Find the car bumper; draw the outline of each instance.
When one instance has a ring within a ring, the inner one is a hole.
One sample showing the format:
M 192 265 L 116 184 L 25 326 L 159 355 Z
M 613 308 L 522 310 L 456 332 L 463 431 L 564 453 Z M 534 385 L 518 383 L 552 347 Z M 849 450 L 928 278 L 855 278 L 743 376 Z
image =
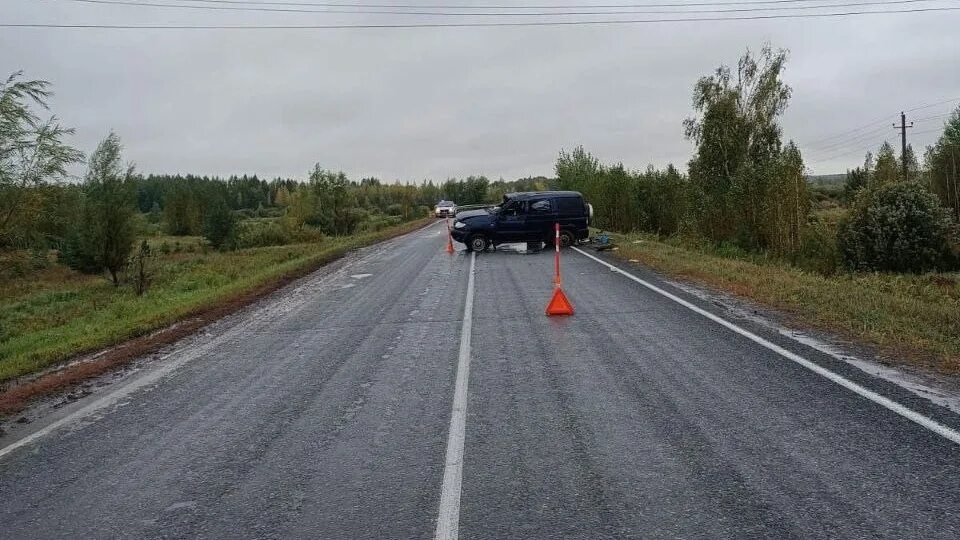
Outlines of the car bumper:
M 461 243 L 466 243 L 466 240 L 469 235 L 468 231 L 460 229 L 451 229 L 451 235 L 453 239 Z

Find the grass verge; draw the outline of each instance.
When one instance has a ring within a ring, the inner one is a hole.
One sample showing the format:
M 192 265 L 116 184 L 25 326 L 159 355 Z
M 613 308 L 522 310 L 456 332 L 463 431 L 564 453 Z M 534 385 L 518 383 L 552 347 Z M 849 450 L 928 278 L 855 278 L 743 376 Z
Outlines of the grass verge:
M 667 241 L 662 241 L 651 235 L 611 235 L 619 246 L 618 257 L 635 260 L 670 276 L 699 283 L 765 304 L 789 315 L 794 322 L 828 331 L 878 347 L 891 361 L 917 365 L 943 373 L 960 374 L 960 273 L 936 273 L 916 275 L 867 273 L 826 276 L 801 270 L 782 261 L 753 256 L 748 260 L 707 253 Z
M 424 219 L 354 236 L 325 238 L 322 242 L 246 249 L 232 252 L 204 252 L 200 249 L 163 254 L 152 263 L 153 280 L 146 294 L 138 297 L 129 286 L 114 287 L 102 277 L 77 274 L 57 265 L 25 278 L 0 282 L 0 382 L 9 384 L 15 378 L 39 371 L 75 356 L 113 346 L 139 336 L 141 346 L 127 347 L 120 360 L 126 360 L 170 342 L 343 255 L 351 250 L 409 232 L 431 221 Z M 175 330 L 148 336 L 153 331 L 193 318 L 192 324 L 181 325 Z M 119 363 L 115 353 L 110 363 Z

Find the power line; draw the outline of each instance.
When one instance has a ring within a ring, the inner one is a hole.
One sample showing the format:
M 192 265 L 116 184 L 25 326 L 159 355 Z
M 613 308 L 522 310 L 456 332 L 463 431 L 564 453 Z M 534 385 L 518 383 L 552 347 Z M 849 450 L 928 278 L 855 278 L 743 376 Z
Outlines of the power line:
M 820 163 L 836 159 L 857 153 L 869 151 L 869 149 L 865 149 L 859 145 L 867 144 L 866 140 L 862 140 L 858 142 L 851 141 L 851 144 L 858 144 L 857 148 L 848 148 L 840 153 L 835 153 L 822 158 L 821 159 L 811 160 L 811 163 Z M 913 132 L 913 135 L 916 136 L 934 133 L 942 133 L 944 128 L 934 128 L 930 129 Z M 901 126 L 893 126 L 900 130 Z M 889 128 L 883 126 L 884 131 Z M 839 147 L 835 149 L 835 150 L 844 148 L 843 147 Z
M 829 161 L 857 153 L 864 151 L 861 149 L 857 149 L 855 150 L 851 150 L 842 154 L 840 154 L 820 159 L 810 160 L 811 164 L 821 163 Z
M 830 152 L 856 142 L 879 136 L 887 131 L 887 123 L 896 116 L 892 115 L 888 115 L 876 122 L 852 130 L 848 130 L 832 137 L 821 139 L 821 142 L 813 144 L 807 143 L 804 145 L 822 153 Z M 830 138 L 830 142 L 826 141 Z
M 638 10 L 618 11 L 560 11 L 538 12 L 453 12 L 392 10 L 370 10 L 365 8 L 358 10 L 256 7 L 252 6 L 194 5 L 151 2 L 141 2 L 129 0 L 62 0 L 76 3 L 138 7 L 144 7 L 223 11 L 294 13 L 365 14 L 470 17 L 516 17 L 547 16 L 620 15 L 643 14 L 693 14 L 804 10 L 825 9 L 836 9 L 849 7 L 877 6 L 937 2 L 942 0 L 873 0 L 841 3 L 763 7 L 750 7 L 703 10 L 699 9 L 673 10 L 658 9 L 651 11 Z M 674 7 L 678 4 L 653 4 L 645 7 Z M 732 5 L 728 3 L 717 2 L 702 4 L 717 6 Z M 806 2 L 819 0 L 802 0 Z M 688 4 L 682 7 L 692 6 Z
M 911 112 L 928 108 L 949 103 L 960 101 L 960 96 L 955 98 L 947 99 L 945 100 L 923 105 L 909 109 L 903 112 Z
M 610 9 L 660 7 L 673 7 L 730 5 L 776 4 L 813 2 L 819 0 L 737 0 L 726 2 L 720 2 L 714 1 L 664 4 L 605 4 L 555 5 L 513 5 L 509 4 L 491 5 L 477 5 L 467 6 L 461 5 L 411 4 L 371 4 L 344 2 L 339 3 L 321 2 L 261 1 L 239 0 L 179 0 L 183 2 L 218 4 L 251 5 L 314 7 L 336 7 L 411 9 L 455 9 L 466 10 L 489 9 L 549 9 L 553 10 L 570 9 Z
M 856 136 L 856 137 L 834 144 L 829 147 L 813 152 L 816 154 L 830 156 L 824 159 L 831 159 L 836 156 L 843 156 L 852 151 L 856 151 L 864 145 L 875 144 L 878 139 L 887 142 L 887 135 L 890 124 L 885 124 L 868 132 Z
M 815 155 L 825 156 L 815 161 L 825 161 L 834 159 L 855 153 L 869 151 L 869 147 L 880 146 L 884 143 L 890 143 L 886 138 L 882 138 L 882 142 L 877 145 L 877 139 L 870 140 L 870 139 L 860 141 L 855 144 L 837 148 L 829 152 Z
M 852 136 L 859 138 L 864 135 L 868 135 L 868 132 L 872 132 L 880 130 L 886 130 L 886 126 L 866 129 L 880 123 L 885 123 L 892 117 L 896 118 L 896 115 L 890 114 L 861 126 L 835 134 L 830 136 L 815 140 L 811 143 L 805 143 L 809 147 L 818 147 L 821 143 L 847 136 Z M 953 98 L 923 105 L 908 109 L 903 112 L 911 112 L 949 103 L 960 101 L 960 98 Z M 932 119 L 941 116 L 945 116 L 952 113 L 947 113 L 944 115 L 938 115 L 917 119 L 916 121 Z M 830 142 L 825 146 L 839 148 L 835 142 Z M 856 133 L 867 129 L 862 133 L 858 134 Z M 841 147 L 844 144 L 840 143 Z
M 885 124 L 867 132 L 861 133 L 844 140 L 832 143 L 828 145 L 817 148 L 813 148 L 814 152 L 820 154 L 829 154 L 839 150 L 847 148 L 851 146 L 866 142 L 881 136 L 888 131 L 888 126 Z M 805 145 L 809 147 L 811 145 Z
M 866 140 L 860 142 L 854 147 L 841 148 L 839 153 L 834 152 L 820 159 L 812 160 L 812 163 L 818 163 L 835 159 L 857 153 L 865 153 L 870 152 L 870 143 Z M 881 146 L 885 143 L 889 144 L 889 141 L 885 138 L 883 138 L 883 142 L 876 146 Z
M 488 22 L 423 23 L 341 24 L 311 25 L 139 25 L 117 24 L 70 24 L 48 23 L 0 23 L 0 27 L 11 28 L 81 29 L 146 30 L 321 30 L 344 29 L 387 29 L 521 27 L 603 26 L 666 23 L 733 21 L 788 19 L 803 19 L 845 17 L 863 15 L 881 15 L 915 13 L 955 11 L 960 10 L 959 7 L 939 7 L 873 11 L 852 11 L 829 13 L 812 13 L 734 16 L 728 17 L 699 17 L 677 18 L 560 21 Z
M 930 129 L 914 132 L 913 135 L 919 135 L 933 133 L 942 133 L 945 129 L 941 127 L 942 128 L 938 128 Z
M 947 112 L 949 113 L 946 113 L 919 118 L 915 119 L 914 121 L 916 122 L 934 119 L 941 118 L 948 116 L 952 114 L 952 112 Z
M 830 136 L 815 140 L 810 143 L 806 143 L 806 146 L 816 148 L 827 149 L 838 144 L 843 144 L 844 141 L 835 141 L 845 137 L 852 137 L 856 138 L 882 130 L 886 130 L 886 122 L 895 116 L 891 114 L 879 119 L 849 130 Z M 883 126 L 875 126 L 881 123 L 885 124 Z

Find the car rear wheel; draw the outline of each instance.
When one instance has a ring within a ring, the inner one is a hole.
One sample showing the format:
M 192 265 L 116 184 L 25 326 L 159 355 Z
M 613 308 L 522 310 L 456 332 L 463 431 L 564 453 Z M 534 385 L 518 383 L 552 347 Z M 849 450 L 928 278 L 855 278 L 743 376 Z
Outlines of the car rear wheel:
M 469 251 L 483 252 L 489 246 L 489 241 L 482 235 L 474 235 L 469 238 L 467 243 L 467 247 Z
M 560 231 L 560 247 L 565 248 L 572 246 L 575 242 L 575 238 L 572 232 L 564 230 Z

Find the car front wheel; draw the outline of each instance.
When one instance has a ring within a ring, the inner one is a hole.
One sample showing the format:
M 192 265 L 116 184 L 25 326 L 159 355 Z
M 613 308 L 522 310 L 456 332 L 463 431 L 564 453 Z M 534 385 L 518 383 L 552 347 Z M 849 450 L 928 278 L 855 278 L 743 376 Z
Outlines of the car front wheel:
M 483 252 L 488 247 L 489 243 L 487 239 L 482 235 L 473 235 L 468 241 L 467 246 L 470 251 Z
M 574 245 L 575 241 L 574 235 L 569 231 L 560 231 L 560 245 L 563 249 Z

